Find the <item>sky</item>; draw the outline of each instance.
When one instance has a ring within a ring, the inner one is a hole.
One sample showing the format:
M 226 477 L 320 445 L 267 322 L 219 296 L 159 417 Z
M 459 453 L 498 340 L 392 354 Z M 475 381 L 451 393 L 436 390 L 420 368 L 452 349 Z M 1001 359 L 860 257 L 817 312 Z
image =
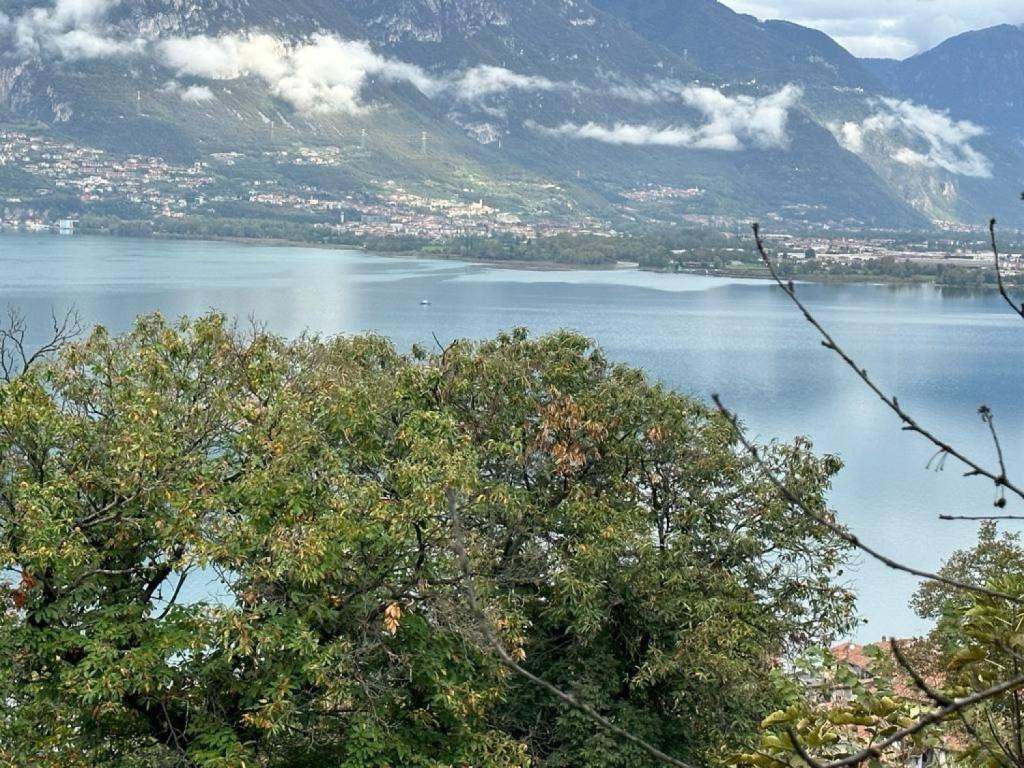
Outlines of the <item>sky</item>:
M 934 46 L 948 38 L 971 29 L 979 29 L 1004 23 L 1024 24 L 1024 1 L 1020 0 L 723 0 L 735 10 L 765 19 L 784 19 L 825 31 L 854 54 L 863 57 L 906 58 Z

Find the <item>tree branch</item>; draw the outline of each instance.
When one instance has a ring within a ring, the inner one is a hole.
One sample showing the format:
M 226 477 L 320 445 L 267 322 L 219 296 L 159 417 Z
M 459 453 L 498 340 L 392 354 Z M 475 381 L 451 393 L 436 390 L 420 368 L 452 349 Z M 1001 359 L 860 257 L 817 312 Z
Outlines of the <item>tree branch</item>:
M 782 280 L 775 265 L 766 251 L 759 224 L 753 226 L 757 250 L 775 283 L 781 288 L 823 339 L 822 346 L 835 353 L 900 420 L 905 431 L 914 432 L 929 441 L 939 450 L 939 454 L 951 456 L 968 468 L 967 476 L 981 476 L 989 479 L 998 487 L 1008 490 L 1024 500 L 1024 489 L 1010 481 L 1002 471 L 998 474 L 986 469 L 920 424 L 900 405 L 897 397 L 887 395 L 869 375 L 838 343 L 798 297 L 793 283 Z
M 616 725 L 588 705 L 525 669 L 512 658 L 491 629 L 489 622 L 479 604 L 473 583 L 469 559 L 455 492 L 450 489 L 447 494 L 449 514 L 453 531 L 452 547 L 458 559 L 469 606 L 487 642 L 495 651 L 500 661 L 505 667 L 537 687 L 545 691 L 569 707 L 581 713 L 607 731 L 630 742 L 658 761 L 675 768 L 694 768 L 689 765 L 669 755 L 632 733 Z
M 898 663 L 911 678 L 917 688 L 936 704 L 940 706 L 947 706 L 954 702 L 950 698 L 933 689 L 924 678 L 913 666 L 905 656 L 897 640 L 894 638 L 890 640 L 890 647 L 894 657 Z
M 1024 319 L 1024 305 L 1017 305 L 1009 295 L 1004 283 L 1001 266 L 1001 258 L 997 242 L 996 231 L 997 220 L 993 218 L 990 222 L 989 228 L 991 240 L 991 245 L 994 256 L 995 269 L 996 273 L 999 292 L 1005 301 L 1016 314 Z
M 1020 690 L 1024 685 L 1024 674 L 1018 676 L 966 697 L 953 700 L 948 704 L 920 718 L 913 724 L 897 731 L 882 741 L 839 760 L 828 763 L 822 763 L 815 760 L 794 740 L 794 745 L 800 755 L 811 768 L 847 768 L 860 765 L 870 760 L 880 760 L 886 750 L 919 733 L 929 727 L 1009 691 Z
M 1019 521 L 1024 520 L 1024 516 L 1016 515 L 991 515 L 969 516 L 940 515 L 939 519 L 945 521 Z
M 814 511 L 804 499 L 793 491 L 781 480 L 777 477 L 762 456 L 758 448 L 749 440 L 735 415 L 726 409 L 721 400 L 720 396 L 716 394 L 713 399 L 720 413 L 729 421 L 738 439 L 767 478 L 780 492 L 790 504 L 846 542 L 891 569 L 928 580 L 938 582 L 957 589 L 1017 603 L 1024 603 L 1021 597 L 980 586 L 959 581 L 903 564 L 883 554 L 864 543 L 856 536 L 825 514 Z

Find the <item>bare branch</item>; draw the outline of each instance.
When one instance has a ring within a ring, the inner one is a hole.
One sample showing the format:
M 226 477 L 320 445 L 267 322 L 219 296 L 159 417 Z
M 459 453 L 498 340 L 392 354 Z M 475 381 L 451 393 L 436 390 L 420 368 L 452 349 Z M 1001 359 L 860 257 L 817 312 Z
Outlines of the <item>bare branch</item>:
M 917 686 L 937 704 L 939 708 L 921 717 L 911 725 L 895 732 L 885 739 L 837 761 L 823 763 L 814 759 L 803 746 L 794 730 L 789 728 L 789 736 L 795 750 L 810 768 L 847 768 L 860 765 L 871 760 L 881 760 L 886 750 L 921 732 L 954 716 L 961 717 L 964 712 L 984 702 L 1008 692 L 1020 690 L 1024 685 L 1023 674 L 961 699 L 951 699 L 933 690 L 908 662 L 896 642 L 892 640 L 891 647 L 898 662 L 911 676 Z
M 735 415 L 726 409 L 721 400 L 720 396 L 716 394 L 713 399 L 721 414 L 730 422 L 738 439 L 767 478 L 780 492 L 786 500 L 804 514 L 829 530 L 835 535 L 882 564 L 894 570 L 928 580 L 937 582 L 961 590 L 1018 603 L 1024 603 L 1024 598 L 980 586 L 959 581 L 903 564 L 883 554 L 862 542 L 858 537 L 848 531 L 828 515 L 813 510 L 807 502 L 778 478 L 762 456 L 760 450 L 749 440 Z
M 924 427 L 902 408 L 897 398 L 886 394 L 861 366 L 844 350 L 798 297 L 793 283 L 782 280 L 773 261 L 767 254 L 759 225 L 755 223 L 753 229 L 758 253 L 768 269 L 773 280 L 786 294 L 823 339 L 822 343 L 825 348 L 835 353 L 902 422 L 904 430 L 918 434 L 933 444 L 938 450 L 940 456 L 952 456 L 968 468 L 967 476 L 981 476 L 989 479 L 998 487 L 1008 490 L 1024 500 L 1024 489 L 1010 481 L 1003 472 L 996 473 L 985 468 Z
M 668 755 L 634 734 L 616 725 L 588 705 L 525 669 L 511 657 L 501 642 L 494 634 L 487 619 L 480 606 L 473 583 L 471 569 L 455 492 L 450 489 L 447 494 L 449 514 L 453 532 L 452 547 L 458 559 L 469 606 L 487 642 L 495 651 L 499 659 L 504 666 L 530 683 L 547 692 L 567 706 L 581 713 L 605 730 L 632 743 L 653 758 L 667 765 L 677 768 L 693 768 L 690 765 Z
M 945 521 L 1024 521 L 1024 516 L 1014 515 L 991 515 L 969 516 L 939 515 L 939 519 Z
M 911 678 L 917 688 L 936 704 L 940 706 L 947 706 L 953 702 L 952 699 L 933 689 L 924 678 L 913 666 L 905 656 L 897 640 L 894 638 L 890 640 L 890 646 L 894 657 L 899 665 Z
M 22 375 L 41 359 L 58 352 L 82 332 L 83 327 L 76 309 L 70 309 L 61 317 L 55 313 L 51 314 L 52 331 L 49 337 L 43 344 L 34 349 L 29 349 L 27 342 L 27 324 L 25 316 L 15 308 L 8 308 L 6 324 L 0 328 L 0 380 L 9 382 L 18 376 Z
M 787 732 L 788 736 L 794 749 L 803 760 L 812 768 L 823 768 L 822 764 L 813 758 L 802 744 L 796 731 L 792 726 L 787 726 Z
M 1001 258 L 998 246 L 996 234 L 996 228 L 997 222 L 994 218 L 990 220 L 989 228 L 991 239 L 991 245 L 994 256 L 994 261 L 999 291 L 1002 297 L 1014 312 L 1022 318 L 1024 318 L 1024 305 L 1017 305 L 1009 295 L 1004 283 L 1001 266 Z
M 176 604 L 182 589 L 189 574 L 187 567 L 180 575 L 175 589 L 172 595 L 168 601 L 164 609 L 156 618 L 157 623 L 163 621 L 169 614 Z
M 813 763 L 814 768 L 846 768 L 859 765 L 873 759 L 880 759 L 886 750 L 923 731 L 929 727 L 941 723 L 949 718 L 1005 693 L 1021 689 L 1024 685 L 1024 673 L 966 697 L 953 700 L 948 704 L 920 718 L 913 724 L 894 733 L 887 738 L 871 746 L 840 760 L 825 764 Z
M 986 405 L 982 405 L 978 411 L 983 421 L 989 428 L 997 455 L 998 462 L 1000 467 L 1000 479 L 1006 480 L 1007 473 L 1004 455 L 1000 440 L 994 422 L 994 415 L 991 409 Z M 1004 488 L 1000 487 L 995 506 L 999 508 L 1005 508 L 1006 502 Z

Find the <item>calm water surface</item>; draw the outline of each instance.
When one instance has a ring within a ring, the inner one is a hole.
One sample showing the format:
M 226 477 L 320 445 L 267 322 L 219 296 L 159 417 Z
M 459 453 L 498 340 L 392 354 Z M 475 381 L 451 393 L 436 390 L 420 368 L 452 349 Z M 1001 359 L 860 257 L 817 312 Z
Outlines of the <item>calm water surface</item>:
M 938 514 L 984 514 L 992 510 L 993 488 L 983 482 L 964 480 L 953 468 L 938 474 L 924 469 L 932 452 L 919 438 L 902 433 L 893 416 L 829 353 L 780 292 L 766 283 L 634 272 L 531 272 L 494 269 L 451 262 L 382 258 L 352 252 L 215 243 L 186 243 L 0 233 L 0 305 L 17 304 L 41 330 L 51 310 L 76 306 L 85 320 L 119 331 L 129 328 L 135 315 L 159 310 L 171 316 L 217 310 L 241 317 L 253 315 L 287 336 L 309 329 L 327 333 L 375 331 L 388 335 L 402 349 L 433 338 L 483 337 L 514 326 L 527 326 L 536 332 L 572 327 L 597 340 L 613 358 L 639 366 L 678 390 L 705 398 L 718 391 L 761 438 L 811 435 L 819 451 L 840 453 L 848 465 L 836 483 L 831 503 L 864 540 L 914 565 L 934 569 L 950 551 L 973 542 L 976 529 L 969 523 L 939 523 Z M 1011 467 L 1024 467 L 1024 404 L 1018 396 L 1024 367 L 1024 329 L 994 296 L 951 296 L 931 287 L 807 286 L 799 290 L 816 314 L 881 382 L 938 434 L 954 436 L 972 454 L 994 462 L 993 450 L 976 412 L 982 402 L 994 408 Z M 925 630 L 906 605 L 916 581 L 863 561 L 852 576 L 866 623 L 857 636 L 864 640 Z

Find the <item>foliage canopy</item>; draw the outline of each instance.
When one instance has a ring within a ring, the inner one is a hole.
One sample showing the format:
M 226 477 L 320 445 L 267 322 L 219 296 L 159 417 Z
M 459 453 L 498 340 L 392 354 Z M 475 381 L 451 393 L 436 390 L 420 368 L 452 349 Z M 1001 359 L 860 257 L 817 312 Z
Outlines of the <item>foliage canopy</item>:
M 400 355 L 380 337 L 284 340 L 258 329 L 242 332 L 215 315 L 173 324 L 151 315 L 121 338 L 100 330 L 0 386 L 0 699 L 0 764 L 44 766 L 202 766 L 208 768 L 335 766 L 645 766 L 648 760 L 505 670 L 483 640 L 479 618 L 468 611 L 445 502 L 449 489 L 457 493 L 474 583 L 491 626 L 521 663 L 667 751 L 697 762 L 753 729 L 778 694 L 773 672 L 779 658 L 850 628 L 853 596 L 835 583 L 849 550 L 830 533 L 790 508 L 735 443 L 731 424 L 701 404 L 651 383 L 637 370 L 609 364 L 587 339 L 565 332 L 534 340 L 518 330 L 484 343 L 460 342 L 443 351 Z M 806 441 L 768 446 L 765 454 L 777 472 L 819 507 L 839 460 L 815 457 Z

